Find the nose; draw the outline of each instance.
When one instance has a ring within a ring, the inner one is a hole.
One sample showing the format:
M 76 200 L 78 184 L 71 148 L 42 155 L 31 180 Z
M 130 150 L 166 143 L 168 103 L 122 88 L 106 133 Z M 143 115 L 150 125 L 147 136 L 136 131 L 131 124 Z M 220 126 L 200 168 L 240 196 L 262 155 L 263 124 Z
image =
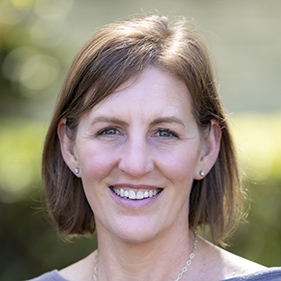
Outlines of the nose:
M 119 169 L 125 173 L 129 176 L 133 178 L 140 178 L 154 170 L 154 166 L 153 155 L 148 142 L 145 138 L 141 139 L 140 137 L 136 137 L 136 138 L 128 140 L 124 146 L 121 153 L 122 153 L 119 163 Z

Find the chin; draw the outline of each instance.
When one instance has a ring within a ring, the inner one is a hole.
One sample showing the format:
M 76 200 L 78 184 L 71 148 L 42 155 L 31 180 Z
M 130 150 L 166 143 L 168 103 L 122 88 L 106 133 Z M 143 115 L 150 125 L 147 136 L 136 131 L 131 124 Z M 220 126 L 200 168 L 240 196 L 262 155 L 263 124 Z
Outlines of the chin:
M 158 225 L 149 218 L 132 217 L 124 219 L 117 224 L 112 224 L 109 230 L 111 235 L 115 236 L 117 239 L 129 244 L 136 244 L 147 243 L 151 241 L 155 238 L 161 233 L 161 229 L 157 226 Z
M 152 231 L 147 232 L 143 231 L 138 231 L 132 230 L 134 231 L 127 231 L 123 233 L 119 233 L 118 238 L 124 242 L 122 243 L 131 244 L 143 244 L 148 243 L 154 240 L 157 236 L 156 234 L 151 232 Z

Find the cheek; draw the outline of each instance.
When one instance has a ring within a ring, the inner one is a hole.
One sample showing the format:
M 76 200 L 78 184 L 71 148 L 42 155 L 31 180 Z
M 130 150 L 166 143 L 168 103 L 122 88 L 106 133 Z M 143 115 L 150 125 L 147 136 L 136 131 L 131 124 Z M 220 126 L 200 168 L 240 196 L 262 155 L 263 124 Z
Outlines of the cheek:
M 89 148 L 85 147 L 81 152 L 79 155 L 78 160 L 80 165 L 82 178 L 84 178 L 84 180 L 91 181 L 97 181 L 101 180 L 108 175 L 113 168 L 116 163 L 116 161 L 114 157 L 115 156 L 110 153 L 106 153 L 106 151 L 96 148 Z
M 165 169 L 165 173 L 169 178 L 182 182 L 188 183 L 192 183 L 192 182 L 194 178 L 198 163 L 198 158 L 197 153 L 194 153 L 194 151 L 182 150 L 184 151 L 178 151 L 175 153 L 168 153 L 165 155 L 162 154 L 162 160 L 160 161 L 162 169 Z
M 79 156 L 81 168 L 81 178 L 83 185 L 84 191 L 88 201 L 94 213 L 98 216 L 100 208 L 104 203 L 104 200 L 101 199 L 106 197 L 108 184 L 106 180 L 112 171 L 116 162 L 109 154 L 104 153 L 104 151 L 98 150 L 88 149 L 90 150 L 84 149 Z

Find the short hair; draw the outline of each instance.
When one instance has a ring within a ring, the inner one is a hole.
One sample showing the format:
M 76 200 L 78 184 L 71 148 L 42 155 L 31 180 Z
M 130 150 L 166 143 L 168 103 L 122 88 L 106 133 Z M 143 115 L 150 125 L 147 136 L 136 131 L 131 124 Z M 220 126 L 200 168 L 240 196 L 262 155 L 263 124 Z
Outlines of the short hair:
M 65 163 L 62 157 L 57 131 L 58 122 L 62 118 L 66 118 L 67 130 L 71 138 L 75 139 L 76 132 L 80 117 L 112 93 L 118 87 L 129 79 L 140 74 L 147 67 L 151 66 L 170 73 L 185 82 L 191 96 L 193 113 L 200 131 L 209 128 L 211 119 L 216 119 L 222 131 L 219 155 L 214 165 L 208 174 L 201 180 L 194 180 L 190 196 L 189 225 L 191 230 L 195 230 L 209 226 L 213 242 L 222 244 L 235 228 L 240 218 L 242 205 L 241 201 L 243 193 L 240 187 L 239 172 L 232 138 L 226 118 L 226 114 L 219 96 L 209 54 L 203 41 L 193 26 L 183 18 L 170 23 L 167 17 L 156 15 L 151 15 L 142 17 L 134 18 L 107 25 L 90 38 L 75 57 L 64 83 L 58 99 L 45 141 L 42 164 L 42 176 L 48 208 L 59 230 L 66 235 L 86 235 L 95 233 L 95 221 L 93 212 L 85 196 L 81 179 L 75 176 Z

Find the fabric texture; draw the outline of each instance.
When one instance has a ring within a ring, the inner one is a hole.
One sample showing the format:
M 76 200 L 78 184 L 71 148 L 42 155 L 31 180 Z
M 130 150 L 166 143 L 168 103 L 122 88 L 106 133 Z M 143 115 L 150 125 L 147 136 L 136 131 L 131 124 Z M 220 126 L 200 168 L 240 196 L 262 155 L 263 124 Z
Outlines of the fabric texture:
M 222 281 L 281 281 L 281 267 L 276 267 L 274 268 L 269 268 L 265 270 L 251 274 L 238 277 L 230 278 L 231 279 L 221 280 Z M 44 274 L 38 277 L 33 279 L 27 280 L 25 281 L 69 281 L 60 276 L 57 269 L 52 271 Z
M 268 268 L 262 271 L 261 271 L 247 275 L 239 276 L 241 277 L 236 277 L 224 280 L 221 281 L 266 281 L 281 281 L 281 267 L 274 267 L 272 268 Z
M 54 270 L 50 272 L 48 272 L 33 279 L 25 280 L 28 281 L 69 281 L 65 279 L 60 275 L 59 276 L 58 270 Z

